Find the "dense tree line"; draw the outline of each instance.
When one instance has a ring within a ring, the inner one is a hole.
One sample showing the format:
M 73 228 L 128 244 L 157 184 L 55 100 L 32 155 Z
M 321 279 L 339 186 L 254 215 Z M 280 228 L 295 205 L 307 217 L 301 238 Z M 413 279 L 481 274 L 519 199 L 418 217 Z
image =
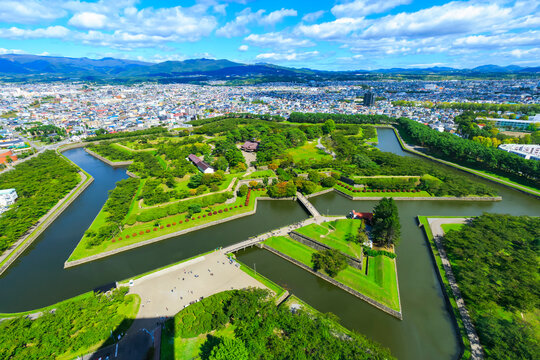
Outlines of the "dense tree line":
M 540 285 L 539 266 L 540 244 L 540 218 L 536 217 L 486 214 L 472 219 L 471 223 L 465 226 L 460 231 L 451 231 L 445 235 L 444 242 L 455 276 L 471 317 L 474 322 L 488 359 L 537 359 L 540 352 L 540 347 L 534 325 L 522 319 L 522 313 L 537 314 L 540 304 Z
M 430 154 L 454 161 L 459 164 L 519 177 L 525 180 L 531 180 L 540 186 L 540 162 L 532 160 L 527 160 L 519 156 L 499 149 L 487 147 L 479 143 L 469 140 L 447 133 L 441 133 L 414 121 L 404 118 L 398 119 L 400 133 L 401 131 L 405 136 L 416 144 L 426 147 Z
M 540 113 L 540 104 L 519 104 L 481 103 L 467 102 L 463 103 L 457 102 L 442 102 L 436 103 L 428 102 L 408 101 L 398 100 L 391 103 L 395 106 L 420 106 L 430 108 L 434 108 L 445 109 L 449 108 L 454 109 L 464 110 L 504 112 L 509 112 L 529 114 L 535 114 Z
M 0 174 L 0 189 L 16 188 L 18 196 L 16 203 L 0 217 L 0 253 L 5 250 L 22 236 L 61 199 L 79 183 L 80 179 L 77 173 L 79 169 L 61 156 L 52 151 L 46 151 L 36 157 L 17 165 L 13 171 Z
M 310 123 L 315 124 L 319 123 L 321 124 L 328 120 L 332 120 L 339 124 L 386 124 L 392 122 L 393 119 L 385 115 L 359 115 L 337 114 L 315 113 L 304 113 L 294 112 L 290 114 L 288 121 L 296 123 Z
M 229 357 L 228 359 L 332 359 L 340 360 L 351 359 L 391 359 L 390 351 L 354 332 L 345 334 L 335 321 L 335 315 L 319 315 L 300 310 L 293 313 L 285 306 L 277 307 L 272 299 L 268 297 L 268 292 L 260 289 L 234 290 L 214 295 L 190 306 L 179 313 L 165 324 L 164 336 L 173 336 L 189 338 L 221 328 L 230 323 L 234 326 L 234 339 L 229 339 L 209 337 L 201 348 L 201 358 L 212 360 L 222 359 L 219 354 L 233 353 L 232 349 L 238 349 L 236 355 L 249 354 L 248 357 Z
M 135 137 L 143 135 L 159 134 L 165 136 L 168 132 L 167 128 L 159 127 L 153 127 L 149 129 L 141 130 L 126 132 L 110 133 L 98 135 L 91 137 L 86 138 L 85 141 L 87 142 L 104 140 L 122 138 Z
M 210 118 L 193 120 L 189 123 L 194 126 L 199 126 L 226 119 L 236 118 L 241 119 L 256 119 L 273 122 L 282 122 L 286 119 L 278 115 L 263 114 L 241 113 L 228 113 L 230 114 Z
M 260 163 L 265 163 L 282 157 L 286 150 L 304 145 L 307 138 L 304 132 L 298 128 L 286 127 L 262 137 L 259 146 L 257 153 L 257 161 Z
M 133 178 L 128 178 L 117 182 L 116 186 L 113 190 L 109 191 L 109 196 L 103 208 L 103 209 L 107 214 L 106 223 L 96 230 L 87 230 L 85 234 L 88 237 L 87 246 L 90 247 L 98 245 L 114 236 L 116 233 L 120 232 L 124 223 L 124 220 L 128 213 L 139 184 L 140 180 Z
M 401 231 L 401 225 L 400 225 L 398 209 L 393 198 L 383 198 L 375 207 L 373 212 L 372 229 L 372 234 L 376 243 L 382 246 L 389 246 L 396 245 L 399 243 Z
M 19 316 L 0 322 L 0 359 L 52 359 L 76 352 L 82 352 L 89 351 L 92 346 L 102 343 L 126 330 L 133 319 L 128 319 L 124 313 L 117 311 L 122 307 L 134 301 L 132 297 L 126 298 L 127 287 L 113 291 L 111 295 L 96 294 L 89 296 L 84 296 L 76 300 L 61 303 L 56 306 L 54 311 L 45 311 L 42 316 L 32 320 L 25 316 Z

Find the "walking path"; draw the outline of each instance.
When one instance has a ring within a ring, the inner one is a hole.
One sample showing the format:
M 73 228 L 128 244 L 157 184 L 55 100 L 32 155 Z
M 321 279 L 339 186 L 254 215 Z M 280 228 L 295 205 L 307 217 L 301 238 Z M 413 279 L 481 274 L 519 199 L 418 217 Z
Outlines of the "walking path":
M 266 288 L 264 285 L 241 270 L 236 262 L 232 261 L 226 256 L 224 251 L 220 250 L 159 271 L 135 280 L 128 293 L 138 294 L 141 298 L 141 306 L 135 320 L 126 335 L 131 335 L 143 329 L 154 329 L 162 319 L 173 316 L 187 306 L 201 299 L 223 291 L 234 289 L 241 289 L 251 287 Z
M 336 157 L 336 156 L 335 152 L 328 150 L 321 142 L 321 138 L 318 138 L 318 140 L 317 147 L 323 149 L 324 152 L 332 156 L 334 160 Z
M 442 242 L 442 237 L 444 236 L 444 232 L 441 226 L 443 224 L 465 224 L 469 219 L 467 218 L 428 218 L 428 222 L 430 226 L 436 246 L 454 297 L 468 337 L 471 345 L 471 359 L 483 359 L 483 351 L 478 337 L 467 310 L 462 296 L 455 279 L 452 269 Z

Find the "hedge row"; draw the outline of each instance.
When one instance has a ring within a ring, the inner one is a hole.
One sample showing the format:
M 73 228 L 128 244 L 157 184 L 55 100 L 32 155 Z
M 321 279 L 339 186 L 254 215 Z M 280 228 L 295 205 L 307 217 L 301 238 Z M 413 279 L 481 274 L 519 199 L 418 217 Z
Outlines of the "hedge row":
M 392 193 L 399 192 L 409 192 L 414 193 L 419 192 L 422 190 L 414 189 L 372 189 L 368 188 L 358 189 L 347 184 L 342 182 L 338 182 L 337 184 L 342 187 L 352 192 L 357 193 L 364 192 L 362 193 L 371 192 L 394 192 Z

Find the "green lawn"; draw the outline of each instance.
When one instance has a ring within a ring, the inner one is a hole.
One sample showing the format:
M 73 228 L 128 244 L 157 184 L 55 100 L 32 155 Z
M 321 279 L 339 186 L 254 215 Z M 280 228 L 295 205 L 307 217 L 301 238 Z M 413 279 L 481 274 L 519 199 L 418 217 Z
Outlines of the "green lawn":
M 350 219 L 342 219 L 321 224 L 311 224 L 296 230 L 299 233 L 318 241 L 353 257 L 360 258 L 362 255 L 362 245 L 355 242 L 347 240 L 348 235 L 356 236 L 360 227 L 362 226 L 362 221 Z
M 307 142 L 303 146 L 288 150 L 286 153 L 292 155 L 294 163 L 304 160 L 320 161 L 323 160 L 332 160 L 332 156 L 327 154 L 323 151 L 316 148 L 317 141 Z
M 445 233 L 446 233 L 451 230 L 459 230 L 465 225 L 463 224 L 441 224 L 441 227 Z
M 365 270 L 361 270 L 348 266 L 335 277 L 337 281 L 395 310 L 400 311 L 397 283 L 397 275 L 395 271 L 395 260 L 382 255 L 374 258 L 369 257 L 368 275 L 365 274 Z M 289 256 L 312 268 L 311 255 L 317 251 L 309 247 L 287 237 L 270 237 L 264 244 Z
M 433 197 L 429 193 L 425 191 L 415 192 L 353 192 L 338 184 L 337 183 L 334 187 L 344 193 L 351 196 L 356 197 L 415 197 Z
M 225 328 L 205 333 L 193 338 L 183 338 L 179 336 L 169 337 L 171 336 L 162 336 L 161 357 L 163 359 L 194 360 L 202 359 L 201 354 L 202 345 L 206 342 L 208 335 L 221 338 L 234 338 L 234 326 L 229 324 Z
M 76 260 L 120 248 L 164 235 L 195 227 L 196 226 L 220 220 L 239 214 L 245 213 L 253 210 L 255 206 L 256 198 L 261 196 L 265 196 L 266 192 L 253 191 L 248 206 L 245 206 L 245 197 L 237 198 L 236 203 L 215 205 L 211 207 L 213 211 L 217 211 L 232 208 L 232 210 L 205 217 L 208 209 L 204 209 L 201 213 L 197 214 L 186 223 L 186 214 L 178 214 L 157 220 L 162 226 L 155 227 L 156 220 L 146 223 L 137 223 L 132 226 L 125 226 L 123 231 L 112 239 L 94 247 L 88 248 L 86 246 L 87 238 L 83 237 L 67 261 Z M 106 215 L 102 210 L 98 215 L 90 227 L 99 226 L 105 222 Z
M 249 179 L 258 179 L 266 177 L 274 177 L 276 176 L 273 170 L 267 169 L 269 170 L 261 170 L 257 171 L 245 176 Z

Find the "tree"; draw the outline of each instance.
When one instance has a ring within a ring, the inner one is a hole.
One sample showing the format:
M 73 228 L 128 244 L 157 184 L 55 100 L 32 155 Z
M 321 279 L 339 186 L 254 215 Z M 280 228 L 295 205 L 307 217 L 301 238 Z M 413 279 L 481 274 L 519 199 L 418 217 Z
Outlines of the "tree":
M 374 209 L 372 233 L 375 239 L 375 241 L 382 245 L 386 246 L 397 245 L 399 241 L 400 237 L 401 228 L 399 220 L 398 210 L 393 198 L 383 198 Z
M 249 360 L 249 354 L 243 342 L 239 339 L 235 339 L 225 338 L 221 343 L 213 348 L 209 358 L 209 360 Z
M 324 134 L 331 134 L 335 129 L 336 128 L 335 121 L 331 119 L 327 120 L 326 120 L 322 127 L 322 130 Z
M 247 195 L 248 190 L 248 186 L 245 184 L 244 184 L 240 186 L 237 192 L 237 195 L 241 197 L 243 197 Z
M 331 277 L 335 277 L 339 272 L 347 267 L 347 263 L 345 255 L 338 251 L 334 249 L 326 249 L 312 254 L 312 258 L 313 268 L 317 271 L 322 269 Z

